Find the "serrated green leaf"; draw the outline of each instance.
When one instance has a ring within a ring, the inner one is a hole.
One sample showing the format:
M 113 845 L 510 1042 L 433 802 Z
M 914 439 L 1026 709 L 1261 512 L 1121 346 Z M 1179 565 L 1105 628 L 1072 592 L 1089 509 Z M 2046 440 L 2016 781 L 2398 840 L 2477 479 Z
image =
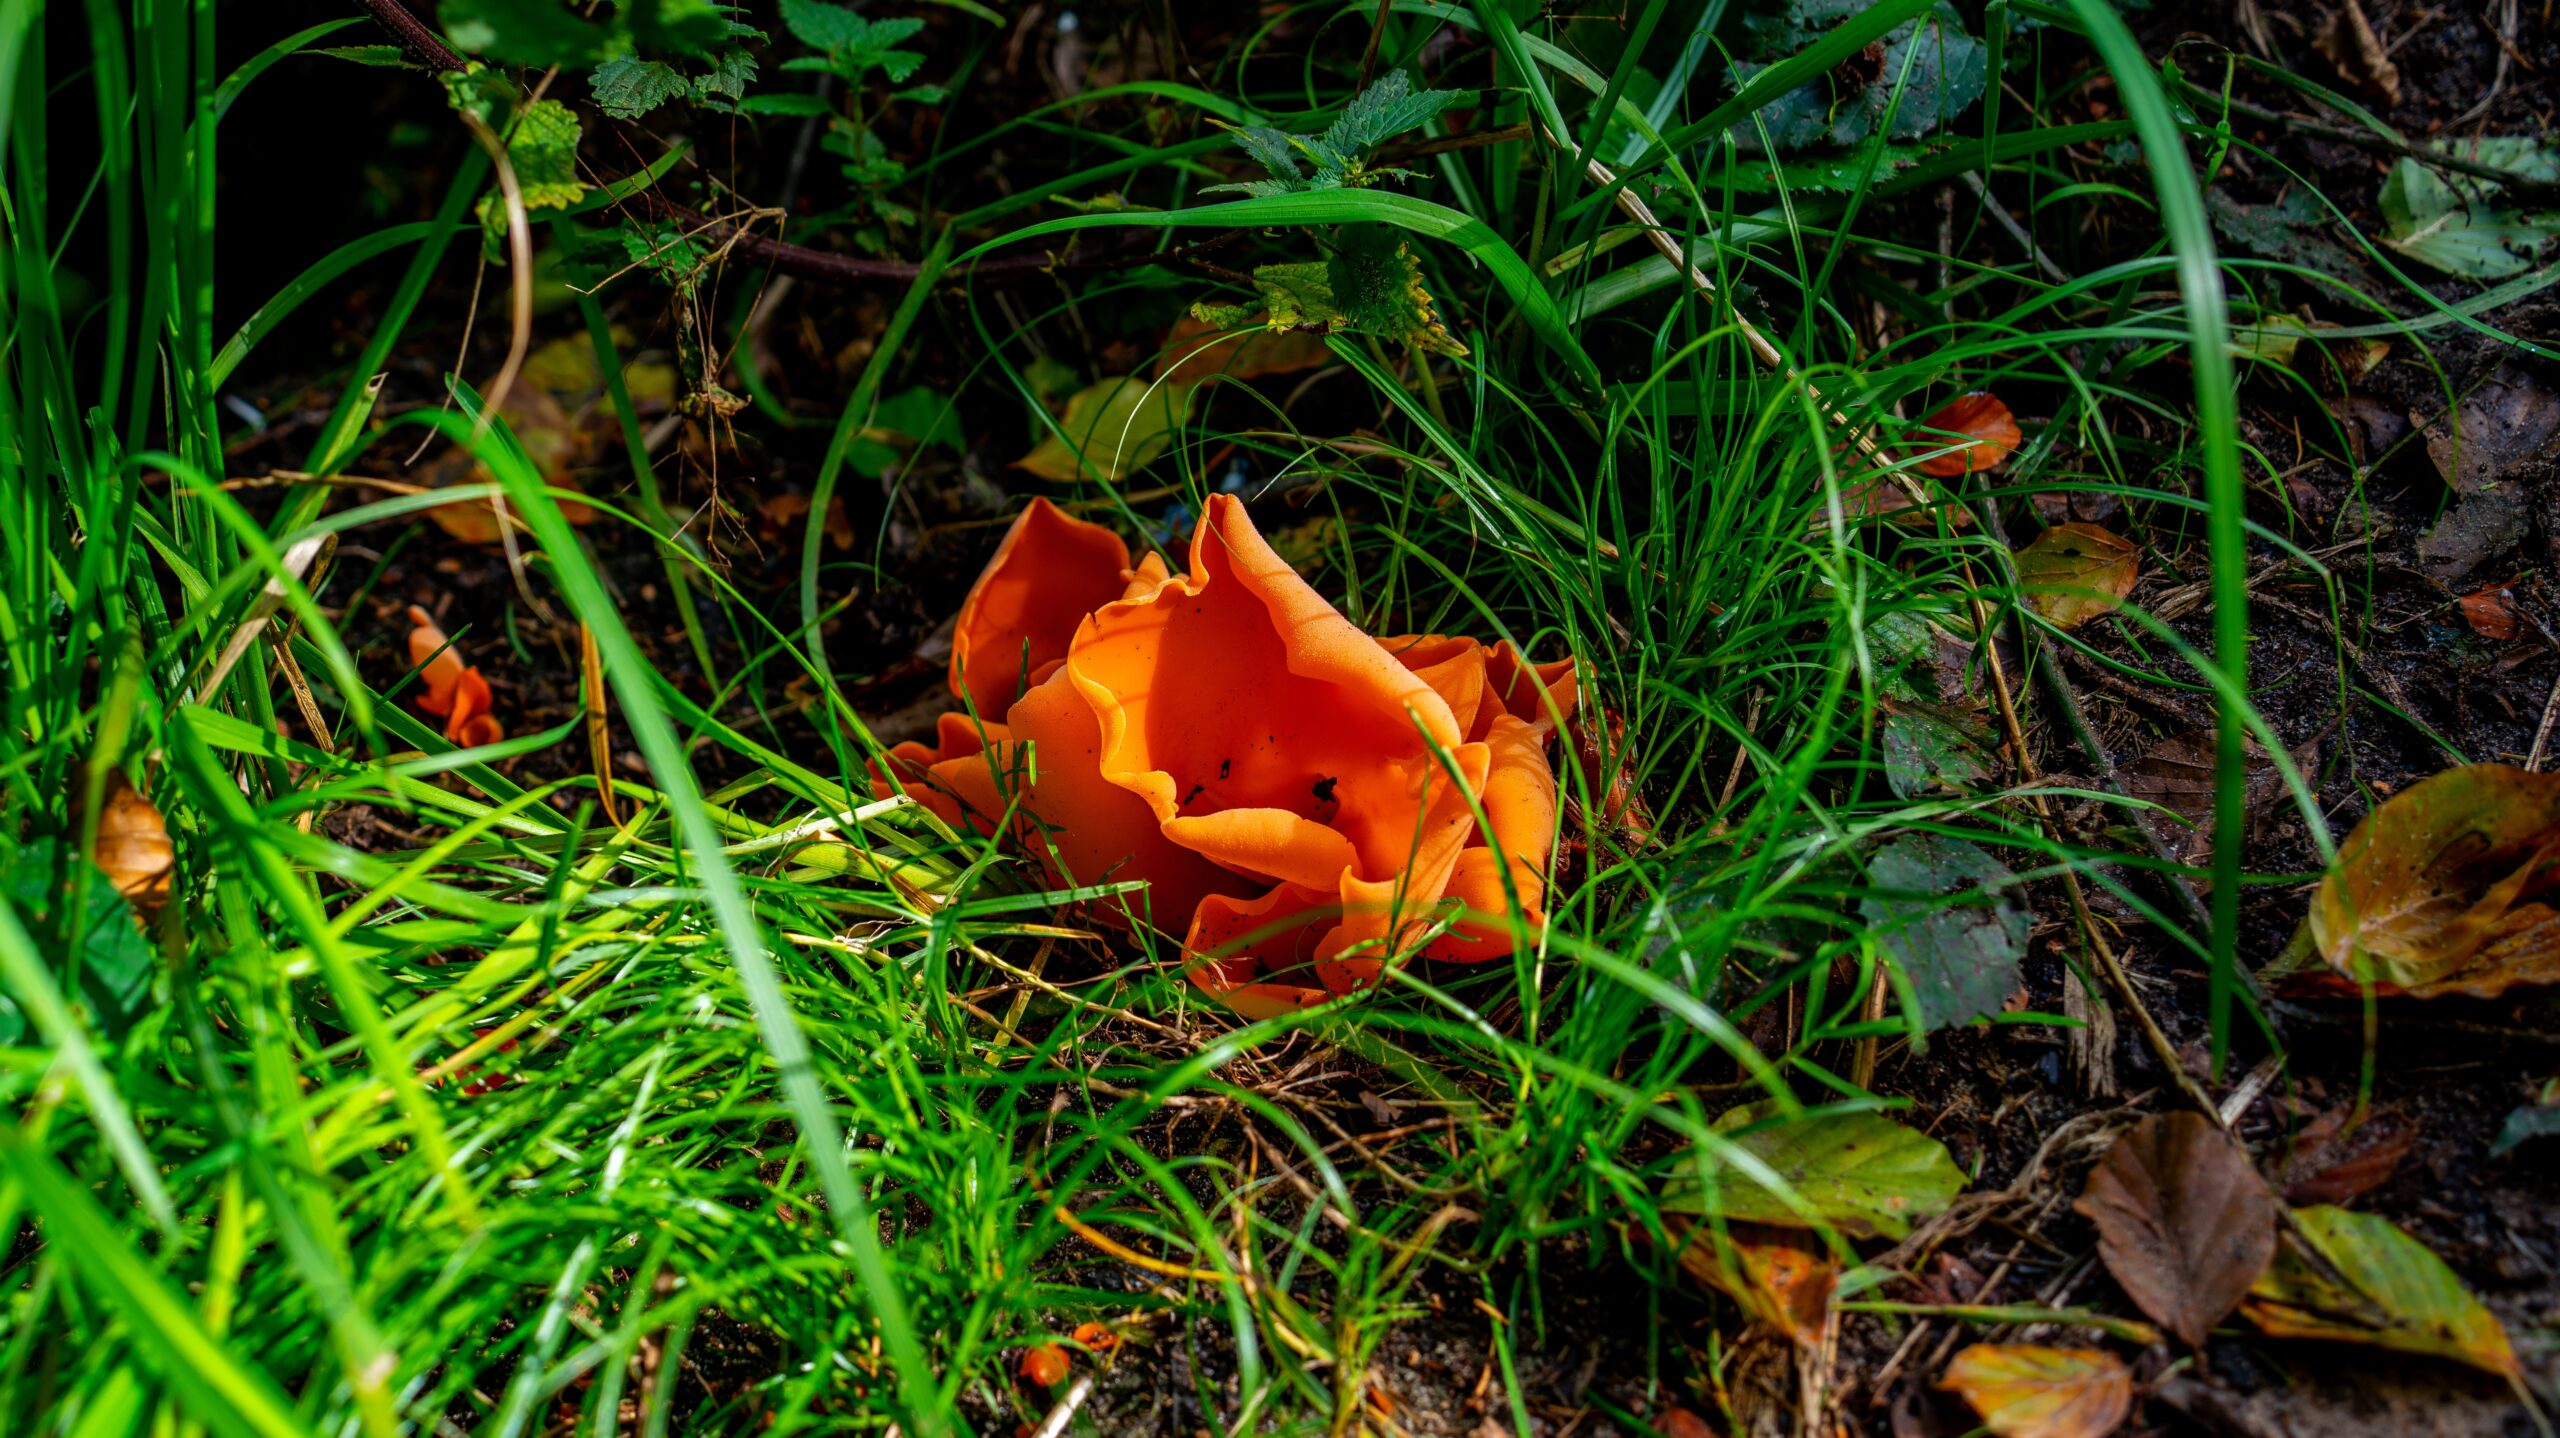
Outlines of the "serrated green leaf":
M 1895 707 L 1881 725 L 1881 748 L 1888 785 L 1898 797 L 1909 798 L 1936 792 L 1970 795 L 1993 779 L 1998 772 L 1982 733 L 1953 715 L 1936 709 L 1917 705 Z
M 786 27 L 804 44 L 825 53 L 825 67 L 852 81 L 877 68 L 893 83 L 903 83 L 923 63 L 922 54 L 893 48 L 922 30 L 922 21 L 911 17 L 872 20 L 826 0 L 781 0 L 781 11 Z M 810 68 L 797 60 L 785 68 Z
M 473 60 L 460 70 L 443 72 L 438 78 L 447 93 L 448 105 L 458 113 L 476 119 L 484 125 L 493 125 L 502 108 L 512 98 L 512 87 L 503 75 Z
M 1792 1195 L 1822 1221 L 1852 1237 L 1904 1238 L 1915 1220 L 1943 1211 L 1967 1183 L 1942 1143 L 1870 1111 L 1782 1116 L 1774 1101 L 1733 1108 L 1715 1121 L 1713 1129 L 1773 1172 Z M 1719 1216 L 1726 1220 L 1808 1227 L 1807 1217 L 1776 1192 L 1711 1154 L 1691 1153 L 1666 1181 L 1659 1203 L 1664 1212 Z M 1712 1185 L 1699 1175 L 1702 1160 L 1714 1177 Z
M 1325 131 L 1319 143 L 1334 154 L 1349 158 L 1407 131 L 1420 127 L 1467 96 L 1459 92 L 1432 90 L 1414 92 L 1410 78 L 1401 70 L 1390 70 L 1352 100 L 1338 119 Z
M 590 79 L 591 93 L 598 108 L 612 118 L 635 121 L 668 101 L 689 98 L 693 89 L 685 77 L 671 65 L 657 61 L 644 61 L 626 57 L 610 61 L 596 69 Z
M 759 64 L 753 55 L 742 49 L 733 49 L 720 54 L 710 74 L 694 77 L 691 83 L 696 100 L 718 97 L 737 102 L 745 97 L 747 87 L 757 79 Z
M 507 139 L 507 154 L 526 211 L 565 209 L 583 197 L 587 188 L 577 175 L 576 156 L 583 129 L 575 114 L 559 101 L 542 100 L 523 106 Z M 506 218 L 503 194 L 494 191 L 480 200 L 477 211 L 484 233 L 484 250 L 492 260 L 504 259 Z
M 1302 178 L 1296 150 L 1287 134 L 1270 126 L 1250 125 L 1236 128 L 1233 132 L 1240 147 L 1268 170 L 1275 180 L 1289 181 Z
M 1935 1030 L 1998 1013 L 2018 985 L 2032 918 L 2013 896 L 2015 875 L 1974 844 L 1937 835 L 1920 834 L 1903 837 L 1877 851 L 1867 866 L 1872 895 L 1860 901 L 1860 915 L 1876 930 L 1876 945 L 1906 978 L 1916 998 L 1923 1027 Z

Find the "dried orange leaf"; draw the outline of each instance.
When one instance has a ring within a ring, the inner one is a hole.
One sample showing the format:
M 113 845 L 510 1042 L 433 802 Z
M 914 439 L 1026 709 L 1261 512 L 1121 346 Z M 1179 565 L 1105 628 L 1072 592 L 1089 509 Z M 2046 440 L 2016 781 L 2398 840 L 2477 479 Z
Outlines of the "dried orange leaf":
M 2272 1336 L 2358 1343 L 2452 1359 L 2513 1380 L 2520 1376 L 2520 1365 L 2503 1327 L 2434 1253 L 2383 1218 L 2326 1206 L 2295 1210 L 2297 1234 L 2289 1236 L 2242 1306 L 2242 1313 Z M 2302 1251 L 2306 1241 L 2317 1260 Z
M 2501 765 L 2470 765 L 2433 775 L 2383 802 L 2352 830 L 2313 898 L 2307 928 L 2312 948 L 2347 979 L 2421 997 L 2458 993 L 2490 998 L 2519 983 L 2560 983 L 2560 913 L 2541 900 L 2560 879 L 2560 777 Z
M 2114 611 L 2135 586 L 2140 574 L 2138 545 L 2095 525 L 2073 522 L 2052 526 L 2014 555 L 2020 583 L 2028 604 L 2056 626 L 2069 629 Z
M 1982 1419 L 1985 1427 L 2000 1438 L 2103 1438 L 2117 1429 L 2131 1412 L 2132 1375 L 2121 1361 L 2103 1350 L 2025 1345 L 1975 1344 L 1957 1353 L 1938 1386 L 1961 1395 Z
M 123 897 L 146 919 L 156 913 L 167 900 L 174 853 L 161 812 L 118 772 L 110 772 L 97 824 L 94 862 Z
M 2501 642 L 2516 639 L 2522 616 L 2510 588 L 2492 586 L 2461 597 L 2458 603 L 2467 625 L 2482 637 Z
M 1665 1231 L 1681 1245 L 1678 1259 L 1685 1274 L 1738 1300 L 1746 1314 L 1808 1349 L 1820 1345 L 1839 1271 L 1826 1252 L 1809 1234 L 1762 1225 L 1736 1223 L 1721 1232 L 1677 1214 L 1664 1214 Z
M 2019 446 L 2023 435 L 2009 407 L 1993 395 L 1979 392 L 1959 397 L 1921 421 L 1920 443 L 1933 452 L 1962 441 L 1962 446 L 1949 452 L 1933 453 L 1917 461 L 1915 468 L 1935 478 L 1953 478 L 1994 468 Z
M 1716 1430 L 1689 1408 L 1675 1406 L 1664 1410 L 1653 1419 L 1653 1426 L 1666 1438 L 1715 1438 Z
M 2274 1251 L 2278 1203 L 2241 1146 L 2200 1115 L 2185 1112 L 2147 1118 L 2120 1137 L 2090 1175 L 2075 1209 L 2098 1226 L 2101 1260 L 2138 1307 L 2193 1347 L 2201 1347 L 2212 1326 L 2235 1309 Z

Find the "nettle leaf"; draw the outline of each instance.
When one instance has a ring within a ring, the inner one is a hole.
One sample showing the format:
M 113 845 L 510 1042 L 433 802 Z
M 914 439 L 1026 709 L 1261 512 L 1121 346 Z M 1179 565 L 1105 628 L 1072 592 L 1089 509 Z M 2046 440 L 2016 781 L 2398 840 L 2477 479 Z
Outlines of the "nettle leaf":
M 438 77 L 447 94 L 449 106 L 458 113 L 474 118 L 486 125 L 492 125 L 512 96 L 512 86 L 503 75 L 473 60 L 461 70 L 445 72 Z
M 1414 91 L 1410 80 L 1402 71 L 1392 71 L 1351 101 L 1341 116 L 1321 135 L 1291 135 L 1265 125 L 1233 126 L 1238 145 L 1270 172 L 1271 179 L 1209 187 L 1205 192 L 1240 191 L 1260 197 L 1299 191 L 1368 186 L 1388 177 L 1409 177 L 1412 172 L 1389 167 L 1371 168 L 1362 163 L 1364 152 L 1396 135 L 1420 126 L 1468 96 L 1464 92 Z M 1312 176 L 1302 173 L 1301 160 L 1314 167 Z
M 1958 118 L 1982 97 L 1988 81 L 1988 50 L 1964 29 L 1952 9 L 1943 8 L 1900 27 L 1830 71 L 1763 107 L 1752 125 L 1737 129 L 1747 149 L 1765 146 L 1783 152 L 1819 145 L 1856 146 L 1879 134 L 1892 141 L 1912 141 Z M 1770 63 L 1810 44 L 1866 4 L 1825 2 L 1790 7 L 1788 24 L 1768 47 Z M 1736 62 L 1727 68 L 1736 89 L 1769 67 L 1768 63 Z
M 744 100 L 747 86 L 757 80 L 758 62 L 753 55 L 742 49 L 734 49 L 720 54 L 711 74 L 694 77 L 691 83 L 697 101 L 717 97 L 734 102 Z
M 77 954 L 80 992 L 108 1038 L 121 1038 L 147 1009 L 158 960 L 129 903 L 107 875 L 75 854 L 65 857 L 54 838 L 41 838 L 15 848 L 0 869 L 0 893 L 29 921 L 42 950 L 58 964 Z M 74 936 L 64 932 L 71 919 L 67 895 L 70 882 L 85 889 L 83 933 Z M 6 1041 L 8 1021 L 20 1018 L 14 1006 L 0 1016 L 0 1041 Z M 72 870 L 69 883 L 58 882 L 65 866 Z
M 1868 862 L 1868 880 L 1875 893 L 1860 902 L 1860 914 L 1876 931 L 1876 944 L 1908 980 L 1924 1028 L 1935 1030 L 1999 1013 L 2019 984 L 2032 917 L 2015 899 L 2015 874 L 1972 843 L 1936 835 L 1914 834 L 1882 847 Z
M 1290 136 L 1274 127 L 1256 125 L 1240 127 L 1233 132 L 1240 147 L 1258 162 L 1264 165 L 1276 180 L 1296 180 L 1301 178 L 1298 156 Z
M 623 58 L 607 62 L 593 73 L 590 83 L 595 104 L 608 116 L 622 120 L 636 120 L 668 101 L 691 98 L 692 86 L 678 70 L 663 62 Z
M 585 195 L 586 187 L 577 174 L 576 156 L 583 129 L 575 114 L 559 101 L 542 100 L 523 107 L 507 139 L 507 155 L 527 211 L 567 208 Z M 503 258 L 506 218 L 503 194 L 494 191 L 480 200 L 477 213 L 484 230 L 484 247 L 492 259 Z
M 618 232 L 621 246 L 630 263 L 645 270 L 680 294 L 688 293 L 709 259 L 709 251 L 671 223 L 649 226 L 627 224 Z
M 2473 176 L 2435 172 L 2414 158 L 2403 158 L 2395 164 L 2378 196 L 2385 227 L 2382 243 L 2428 266 L 2465 279 L 2492 280 L 2514 276 L 2531 267 L 2560 231 L 2560 213 L 2517 213 L 2498 204 L 2503 185 Z M 2530 157 L 2502 148 L 2500 153 L 2535 166 L 2549 164 L 2549 157 L 2536 153 Z M 2540 178 L 2533 169 L 2519 169 L 2526 178 Z
M 1411 79 L 1401 70 L 1388 72 L 1350 102 L 1340 117 L 1324 132 L 1320 142 L 1331 151 L 1346 155 L 1356 154 L 1425 124 L 1467 96 L 1460 92 L 1435 90 L 1413 91 Z
M 826 53 L 824 59 L 813 63 L 806 58 L 786 62 L 785 69 L 826 69 L 852 81 L 877 68 L 893 83 L 904 83 L 923 62 L 923 54 L 893 48 L 921 31 L 924 22 L 911 17 L 871 20 L 846 7 L 821 0 L 781 0 L 781 12 L 787 29 L 804 44 Z

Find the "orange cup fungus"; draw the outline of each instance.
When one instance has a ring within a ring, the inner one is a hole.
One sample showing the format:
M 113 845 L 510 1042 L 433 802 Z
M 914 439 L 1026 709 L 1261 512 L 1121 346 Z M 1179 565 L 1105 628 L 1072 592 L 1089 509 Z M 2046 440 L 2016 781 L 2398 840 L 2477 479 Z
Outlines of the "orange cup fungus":
M 412 605 L 408 611 L 414 627 L 409 638 L 411 665 L 420 669 L 417 705 L 424 713 L 445 719 L 443 732 L 448 741 L 467 748 L 496 742 L 503 737 L 503 728 L 493 715 L 493 695 L 487 680 L 475 666 L 466 666 L 444 632 L 421 607 Z
M 1545 749 L 1579 697 L 1572 661 L 1532 666 L 1507 645 L 1441 635 L 1372 638 L 1343 617 L 1277 555 L 1232 496 L 1212 496 L 1179 574 L 1155 553 L 1133 565 L 1119 536 L 1034 498 L 967 599 L 955 629 L 950 685 L 975 711 L 943 715 L 934 744 L 902 743 L 888 757 L 897 780 L 950 824 L 1005 836 L 1066 887 L 1143 879 L 1149 914 L 1164 928 L 1187 915 L 1188 971 L 1200 986 L 1250 1018 L 1285 1013 L 1364 986 L 1459 901 L 1455 921 L 1420 950 L 1432 958 L 1474 963 L 1510 955 L 1521 932 L 1538 935 L 1559 790 Z

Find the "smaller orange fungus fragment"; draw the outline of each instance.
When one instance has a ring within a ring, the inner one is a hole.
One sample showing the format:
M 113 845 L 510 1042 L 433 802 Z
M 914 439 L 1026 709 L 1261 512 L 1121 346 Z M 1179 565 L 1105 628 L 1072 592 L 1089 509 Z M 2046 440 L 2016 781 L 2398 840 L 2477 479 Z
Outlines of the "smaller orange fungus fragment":
M 445 718 L 444 736 L 454 744 L 468 748 L 493 743 L 503 738 L 503 728 L 493 715 L 493 695 L 485 678 L 476 667 L 465 665 L 445 634 L 422 608 L 412 605 L 408 615 L 415 626 L 409 638 L 411 664 L 420 669 L 418 707 L 429 715 Z

